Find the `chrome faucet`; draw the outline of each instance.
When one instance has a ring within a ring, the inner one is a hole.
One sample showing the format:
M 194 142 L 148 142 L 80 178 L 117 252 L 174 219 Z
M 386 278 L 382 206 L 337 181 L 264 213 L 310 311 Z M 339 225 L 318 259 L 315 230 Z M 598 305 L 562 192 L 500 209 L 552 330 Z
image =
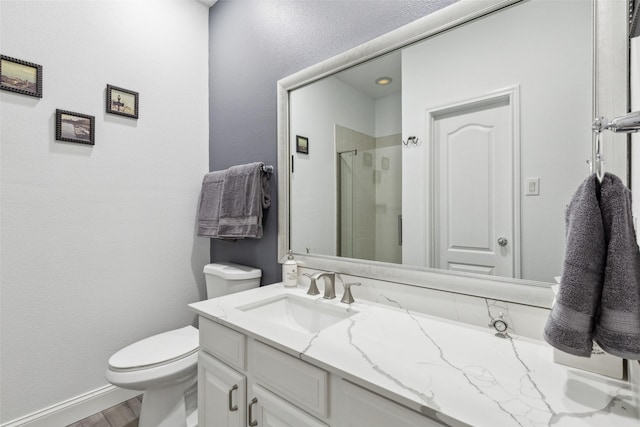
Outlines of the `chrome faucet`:
M 316 273 L 312 274 L 304 273 L 304 276 L 306 276 L 310 278 L 310 284 L 309 288 L 307 292 L 308 295 L 317 295 L 320 293 L 317 287 L 316 281 L 320 276 L 323 273 Z
M 324 284 L 325 282 L 324 293 L 323 299 L 333 299 L 336 297 L 335 290 L 335 280 L 336 272 L 322 272 L 320 273 L 316 273 L 316 279 L 325 277 Z
M 353 282 L 355 283 L 344 283 L 344 294 L 341 300 L 342 303 L 350 304 L 354 302 L 354 300 L 353 296 L 351 292 L 351 286 L 361 286 L 361 283 L 357 282 Z

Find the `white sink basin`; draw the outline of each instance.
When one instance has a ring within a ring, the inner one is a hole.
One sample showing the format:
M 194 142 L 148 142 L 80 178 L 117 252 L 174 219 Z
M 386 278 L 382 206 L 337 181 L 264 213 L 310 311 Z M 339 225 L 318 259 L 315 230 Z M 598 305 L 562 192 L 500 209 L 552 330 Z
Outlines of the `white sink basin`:
M 281 295 L 275 297 L 237 307 L 237 309 L 258 317 L 266 322 L 273 323 L 298 331 L 314 334 L 331 325 L 347 318 L 357 313 L 357 311 L 337 306 L 331 305 L 321 300 L 312 300 L 291 295 Z

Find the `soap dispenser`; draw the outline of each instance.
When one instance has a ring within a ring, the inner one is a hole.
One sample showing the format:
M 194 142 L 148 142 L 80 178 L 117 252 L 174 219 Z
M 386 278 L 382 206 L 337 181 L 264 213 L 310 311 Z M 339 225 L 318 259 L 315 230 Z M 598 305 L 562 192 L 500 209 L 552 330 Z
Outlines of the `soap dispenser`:
M 284 286 L 289 288 L 293 287 L 297 287 L 297 262 L 294 260 L 291 249 L 288 252 L 288 258 L 283 264 L 283 278 Z

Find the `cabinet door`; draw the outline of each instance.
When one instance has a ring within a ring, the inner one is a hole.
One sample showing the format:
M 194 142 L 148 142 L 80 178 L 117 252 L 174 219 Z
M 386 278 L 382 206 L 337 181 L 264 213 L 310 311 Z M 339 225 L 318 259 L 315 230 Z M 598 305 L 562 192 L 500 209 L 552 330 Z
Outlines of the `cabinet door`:
M 329 427 L 325 424 L 258 385 L 251 386 L 251 391 L 248 399 L 249 411 L 249 426 L 270 427 Z
M 445 425 L 435 421 L 396 403 L 343 380 L 341 384 L 342 388 L 340 399 L 340 415 L 339 426 L 344 427 L 441 427 Z
M 199 351 L 198 369 L 198 418 L 200 427 L 246 427 L 246 377 L 232 369 L 203 351 Z

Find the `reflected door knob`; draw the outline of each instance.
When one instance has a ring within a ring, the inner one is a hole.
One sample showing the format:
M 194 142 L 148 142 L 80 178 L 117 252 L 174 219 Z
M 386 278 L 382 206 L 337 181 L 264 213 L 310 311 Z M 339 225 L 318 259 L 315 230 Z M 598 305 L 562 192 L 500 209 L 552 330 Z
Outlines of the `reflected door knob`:
M 506 246 L 508 244 L 508 240 L 504 237 L 499 237 L 497 240 L 498 245 L 501 246 Z

